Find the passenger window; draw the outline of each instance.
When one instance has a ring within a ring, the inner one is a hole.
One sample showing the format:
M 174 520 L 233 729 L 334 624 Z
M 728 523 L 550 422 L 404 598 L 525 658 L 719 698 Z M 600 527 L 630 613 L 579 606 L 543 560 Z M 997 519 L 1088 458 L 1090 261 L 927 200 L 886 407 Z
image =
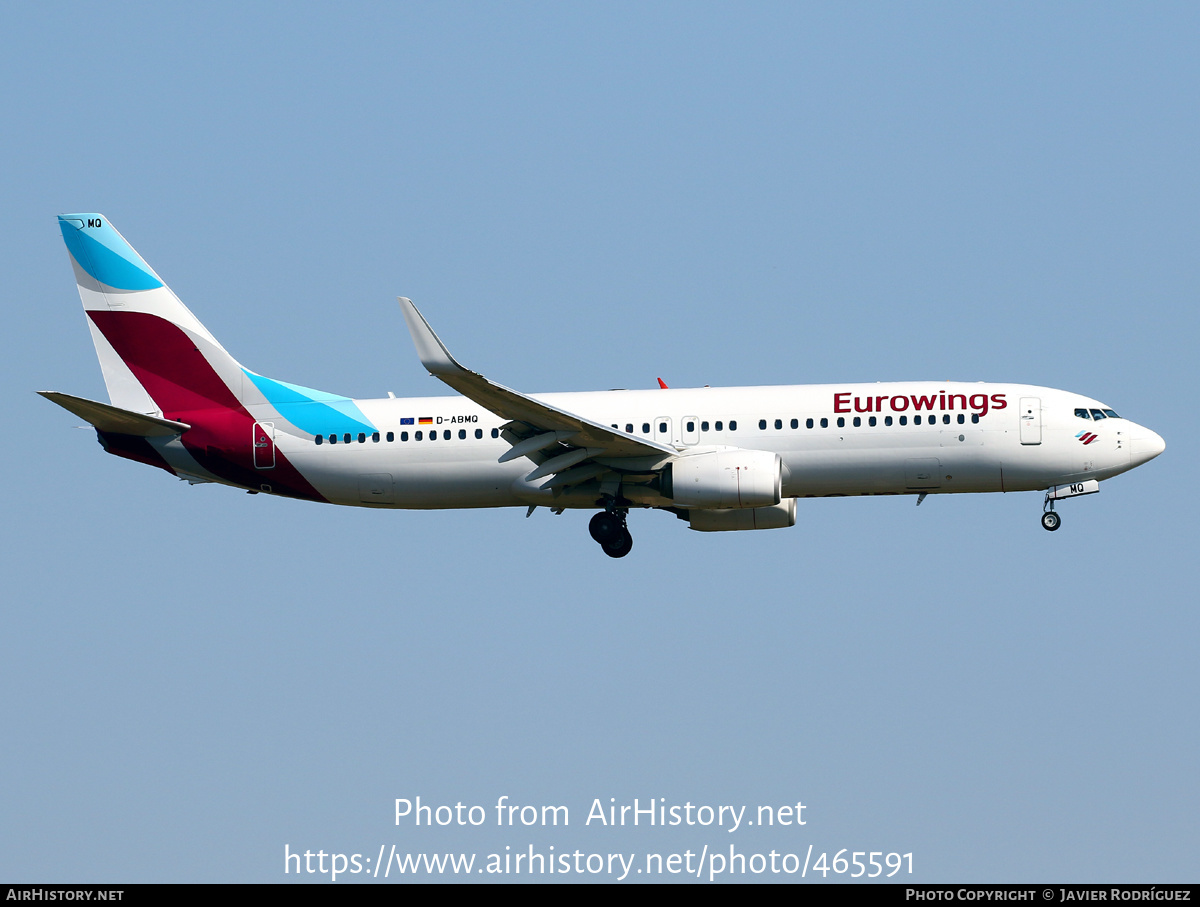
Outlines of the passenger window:
M 723 431 L 723 421 L 715 421 L 715 431 Z
M 820 426 L 823 428 L 827 428 L 829 425 L 827 417 L 822 417 L 820 421 Z
M 690 421 L 686 423 L 686 431 L 690 433 L 695 431 L 695 421 Z
M 1106 417 L 1103 411 L 1098 409 L 1092 409 L 1091 413 L 1093 420 L 1100 420 L 1106 418 Z
M 943 424 L 950 424 L 951 421 L 949 413 L 943 415 Z
M 459 439 L 466 439 L 466 430 L 464 429 L 460 429 L 459 432 Z
M 885 426 L 892 426 L 893 422 L 893 417 L 889 415 L 884 418 L 884 422 Z
M 877 423 L 877 419 L 875 416 L 871 416 L 868 421 L 870 427 L 875 427 Z
M 658 431 L 661 433 L 665 433 L 667 430 L 667 422 L 660 422 L 659 424 Z
M 634 427 L 632 423 L 630 423 L 625 425 L 625 432 L 631 434 L 633 433 L 633 429 Z
M 759 419 L 759 426 L 760 430 L 765 430 L 767 426 L 767 423 L 765 419 Z
M 837 422 L 837 427 L 841 428 L 845 427 L 845 417 L 838 417 Z
M 323 443 L 324 439 L 322 435 L 316 435 L 314 439 L 316 445 L 320 445 Z
M 909 423 L 906 416 L 899 416 L 899 423 L 901 426 L 905 426 Z M 916 418 L 919 420 L 919 417 Z
M 776 430 L 782 429 L 783 425 L 781 418 L 774 421 L 774 426 Z
M 798 419 L 793 418 L 790 422 L 791 429 L 798 429 L 799 425 Z
M 409 434 L 406 430 L 405 432 L 401 432 L 400 438 L 402 442 L 407 442 L 409 439 Z
M 957 419 L 958 424 L 965 424 L 965 415 L 959 412 Z
M 366 443 L 366 436 L 365 432 L 360 432 L 358 435 L 358 443 Z
M 642 423 L 642 433 L 648 435 L 650 432 L 650 423 Z
M 701 421 L 701 431 L 708 432 L 710 427 L 709 422 L 705 421 Z
M 1085 408 L 1077 408 L 1073 411 L 1075 416 L 1083 419 L 1090 419 L 1089 411 Z
M 482 439 L 483 435 L 483 430 L 477 428 L 474 433 L 475 439 Z
M 922 416 L 916 415 L 914 418 L 914 425 L 922 425 Z
M 331 434 L 328 439 L 330 444 L 337 444 L 337 434 Z
M 811 417 L 806 420 L 806 428 L 811 429 L 814 427 L 814 421 Z
M 861 427 L 861 417 L 855 416 L 853 419 L 853 427 Z
M 345 433 L 343 436 L 344 443 L 351 443 L 352 439 L 352 435 L 349 433 Z
M 737 422 L 734 420 L 730 420 L 729 425 L 729 431 L 737 431 Z
M 978 424 L 980 420 L 980 416 L 979 413 L 973 413 L 971 418 L 973 424 Z
M 617 424 L 611 424 L 611 428 L 612 428 L 615 430 L 619 430 Z
M 500 432 L 498 428 L 492 428 L 491 431 L 491 437 L 494 439 L 499 438 Z
M 423 441 L 423 431 L 416 431 L 414 437 L 416 441 Z
M 386 433 L 386 441 L 390 443 L 395 441 L 395 433 L 390 431 Z
M 372 442 L 379 442 L 381 437 L 379 432 L 374 432 L 372 436 Z

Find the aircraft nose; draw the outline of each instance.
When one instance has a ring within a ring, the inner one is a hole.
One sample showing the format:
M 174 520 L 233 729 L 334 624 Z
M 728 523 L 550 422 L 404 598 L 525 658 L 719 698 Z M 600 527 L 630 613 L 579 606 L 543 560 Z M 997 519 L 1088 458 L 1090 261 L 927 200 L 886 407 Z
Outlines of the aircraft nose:
M 1156 457 L 1165 450 L 1165 442 L 1163 438 L 1152 430 L 1139 426 L 1131 434 L 1130 451 L 1131 466 L 1138 466 Z

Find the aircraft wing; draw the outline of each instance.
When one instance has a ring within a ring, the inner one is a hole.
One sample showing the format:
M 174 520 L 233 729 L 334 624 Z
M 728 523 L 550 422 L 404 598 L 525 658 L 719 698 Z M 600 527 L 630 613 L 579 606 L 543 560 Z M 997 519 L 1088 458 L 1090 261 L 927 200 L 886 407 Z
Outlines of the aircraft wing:
M 99 430 L 109 433 L 148 437 L 168 436 L 181 434 L 191 428 L 189 424 L 160 418 L 59 392 L 39 391 L 41 395 L 83 419 Z
M 569 412 L 493 382 L 459 364 L 448 351 L 409 298 L 400 297 L 399 301 L 421 362 L 430 373 L 458 392 L 499 416 L 510 420 L 504 435 L 513 447 L 499 458 L 501 463 L 524 455 L 539 465 L 526 479 L 530 481 L 557 473 L 544 487 L 553 487 L 593 478 L 608 468 L 593 464 L 596 459 L 643 459 L 655 461 L 678 455 L 674 448 L 624 432 Z M 641 462 L 635 467 L 642 470 L 648 464 Z

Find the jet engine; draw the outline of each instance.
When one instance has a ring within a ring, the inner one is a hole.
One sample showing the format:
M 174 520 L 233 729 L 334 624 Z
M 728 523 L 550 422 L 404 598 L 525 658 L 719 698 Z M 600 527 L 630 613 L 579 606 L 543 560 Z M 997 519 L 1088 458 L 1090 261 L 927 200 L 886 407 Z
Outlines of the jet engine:
M 676 506 L 689 509 L 768 508 L 781 502 L 782 462 L 778 454 L 768 451 L 728 449 L 682 457 L 673 461 L 664 478 L 663 495 L 672 499 Z

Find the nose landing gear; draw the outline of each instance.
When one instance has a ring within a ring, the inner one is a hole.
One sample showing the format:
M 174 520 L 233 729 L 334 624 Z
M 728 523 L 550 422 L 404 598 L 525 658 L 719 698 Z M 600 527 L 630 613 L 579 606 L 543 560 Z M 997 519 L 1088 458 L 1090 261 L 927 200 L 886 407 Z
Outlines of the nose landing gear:
M 1054 488 L 1047 493 L 1043 506 L 1043 513 L 1041 517 L 1041 524 L 1044 529 L 1048 531 L 1055 531 L 1061 526 L 1061 517 L 1054 511 Z
M 1046 493 L 1041 520 L 1042 527 L 1048 531 L 1055 531 L 1061 526 L 1061 519 L 1054 509 L 1057 500 L 1097 493 L 1099 489 L 1099 480 L 1092 479 L 1068 484 L 1062 484 L 1051 486 Z
M 589 531 L 593 539 L 600 544 L 606 555 L 615 558 L 625 557 L 633 547 L 633 539 L 626 525 L 627 509 L 613 509 L 600 512 L 594 515 L 589 523 Z

